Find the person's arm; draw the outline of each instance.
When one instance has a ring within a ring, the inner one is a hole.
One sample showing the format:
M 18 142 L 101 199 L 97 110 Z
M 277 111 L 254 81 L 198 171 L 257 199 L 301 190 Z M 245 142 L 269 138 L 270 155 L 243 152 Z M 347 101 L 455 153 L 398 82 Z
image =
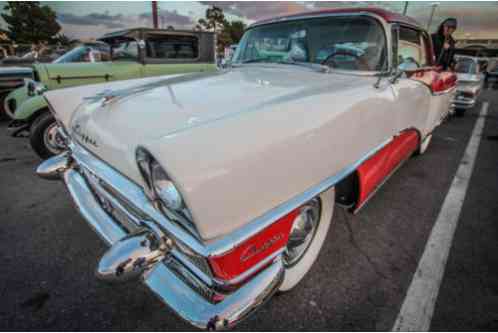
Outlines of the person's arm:
M 436 64 L 440 64 L 441 59 L 442 43 L 440 42 L 440 38 L 435 34 L 434 34 L 430 37 L 432 37 L 432 42 L 434 50 L 435 60 L 436 58 Z
M 449 55 L 448 62 L 450 70 L 454 70 L 455 64 L 456 66 L 456 61 L 454 56 L 455 54 L 455 47 L 456 43 L 454 39 L 452 38 L 451 37 L 449 44 L 450 42 Z

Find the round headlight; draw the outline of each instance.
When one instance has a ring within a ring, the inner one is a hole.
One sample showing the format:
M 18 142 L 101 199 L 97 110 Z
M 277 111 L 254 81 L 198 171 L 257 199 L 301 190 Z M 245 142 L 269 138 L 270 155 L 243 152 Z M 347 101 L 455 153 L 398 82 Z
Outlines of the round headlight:
M 29 96 L 41 95 L 42 94 L 47 90 L 45 86 L 42 83 L 33 81 L 28 81 L 27 84 L 27 92 Z
M 155 161 L 153 161 L 150 166 L 151 170 L 151 174 L 152 184 L 154 191 L 158 197 L 163 203 L 167 208 L 177 211 L 180 211 L 183 207 L 183 201 L 181 196 L 179 192 L 176 187 L 159 164 Z

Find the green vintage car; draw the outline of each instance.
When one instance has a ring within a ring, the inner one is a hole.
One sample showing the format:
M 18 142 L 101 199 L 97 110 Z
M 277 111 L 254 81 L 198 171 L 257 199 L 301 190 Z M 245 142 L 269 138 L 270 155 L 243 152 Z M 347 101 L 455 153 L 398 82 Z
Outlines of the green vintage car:
M 215 60 L 214 33 L 208 32 L 149 29 L 150 28 L 137 28 L 109 33 L 98 39 L 111 47 L 110 59 L 104 59 L 100 62 L 88 63 L 67 63 L 37 64 L 33 66 L 34 70 L 33 80 L 26 80 L 26 84 L 10 93 L 5 99 L 4 106 L 8 112 L 14 116 L 8 127 L 14 137 L 29 135 L 32 148 L 43 159 L 58 153 L 63 149 L 57 134 L 56 123 L 49 111 L 47 103 L 43 96 L 44 91 L 84 85 L 139 78 L 174 74 L 209 71 L 216 70 Z

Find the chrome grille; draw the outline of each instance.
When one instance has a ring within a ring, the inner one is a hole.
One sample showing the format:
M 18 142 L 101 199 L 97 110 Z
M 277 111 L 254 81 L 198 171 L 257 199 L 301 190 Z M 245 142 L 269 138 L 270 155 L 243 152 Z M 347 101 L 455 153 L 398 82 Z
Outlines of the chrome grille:
M 132 214 L 133 210 L 127 210 L 128 203 L 124 202 L 121 198 L 107 191 L 110 187 L 90 170 L 84 167 L 80 168 L 91 189 L 103 209 L 128 233 L 135 231 L 139 228 L 141 216 L 136 216 Z
M 101 206 L 125 232 L 130 233 L 137 230 L 141 227 L 141 221 L 152 221 L 153 219 L 148 216 L 137 208 L 115 189 L 100 178 L 93 172 L 85 166 L 80 165 L 80 169 L 88 184 Z M 184 245 L 177 241 L 176 246 L 177 251 L 172 251 L 178 260 L 188 266 L 193 270 L 198 270 L 197 273 L 204 282 L 208 283 L 212 276 L 212 273 L 206 259 L 198 255 L 196 255 Z

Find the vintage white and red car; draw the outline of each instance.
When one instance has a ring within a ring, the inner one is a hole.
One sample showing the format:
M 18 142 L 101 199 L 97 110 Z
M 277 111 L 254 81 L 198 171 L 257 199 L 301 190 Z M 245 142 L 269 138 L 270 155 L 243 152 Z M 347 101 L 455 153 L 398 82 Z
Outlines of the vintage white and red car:
M 356 213 L 395 169 L 415 153 L 423 153 L 430 143 L 433 131 L 447 115 L 457 79 L 453 73 L 436 71 L 430 37 L 413 19 L 379 9 L 330 10 L 305 13 L 262 21 L 249 26 L 242 39 L 229 69 L 214 73 L 189 74 L 124 89 L 108 89 L 98 95 L 84 87 L 48 92 L 46 96 L 68 146 L 68 151 L 43 162 L 36 170 L 42 178 L 63 178 L 77 208 L 92 227 L 111 247 L 101 260 L 97 270 L 98 277 L 110 282 L 140 279 L 163 301 L 181 317 L 197 327 L 212 329 L 231 327 L 263 304 L 274 292 L 290 290 L 304 277 L 317 257 L 327 235 L 336 201 Z M 78 102 L 82 97 L 86 101 L 76 109 L 66 107 L 72 98 Z

